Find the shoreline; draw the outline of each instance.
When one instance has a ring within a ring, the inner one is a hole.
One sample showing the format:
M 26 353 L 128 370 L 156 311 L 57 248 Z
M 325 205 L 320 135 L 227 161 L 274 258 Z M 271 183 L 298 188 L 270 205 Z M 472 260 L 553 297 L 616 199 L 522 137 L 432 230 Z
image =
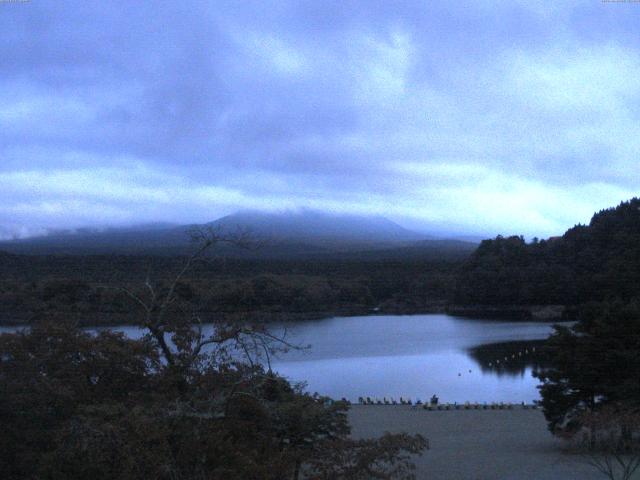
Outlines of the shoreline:
M 226 317 L 230 319 L 237 318 L 265 324 L 279 322 L 311 321 L 339 317 L 376 316 L 387 315 L 414 315 L 447 314 L 445 307 L 405 308 L 378 309 L 369 307 L 362 308 L 358 307 L 346 307 L 333 310 L 326 310 L 295 312 L 267 311 L 217 311 L 203 312 L 203 316 L 214 317 Z M 103 322 L 80 322 L 81 327 L 125 326 L 133 324 L 134 315 L 119 313 L 90 314 L 91 317 L 109 317 L 109 321 Z M 38 318 L 46 314 L 40 312 L 33 312 L 29 314 L 11 314 L 4 312 L 0 320 L 0 326 L 23 326 L 28 325 Z M 8 317 L 21 319 L 17 321 L 10 320 Z M 122 318 L 123 322 L 116 319 Z M 81 316 L 75 312 L 75 316 Z
M 350 406 L 367 407 L 407 407 L 413 410 L 438 411 L 458 411 L 481 410 L 538 410 L 541 408 L 535 403 L 528 403 L 522 402 L 518 403 L 506 402 L 453 402 L 439 403 L 435 405 L 428 403 L 408 403 L 405 401 L 398 402 L 392 398 L 388 403 L 377 401 L 371 403 L 363 402 L 349 402 Z M 363 397 L 367 399 L 370 397 Z
M 571 320 L 568 317 L 571 309 L 564 305 L 448 305 L 446 308 L 446 313 L 453 316 L 487 319 L 509 319 L 513 321 L 536 321 L 545 322 L 562 321 Z
M 266 324 L 280 322 L 301 322 L 322 320 L 339 317 L 376 316 L 434 315 L 439 314 L 468 319 L 492 320 L 510 322 L 531 322 L 546 323 L 566 321 L 562 314 L 556 314 L 560 307 L 564 313 L 566 307 L 561 306 L 534 306 L 512 307 L 484 306 L 456 306 L 434 305 L 430 307 L 418 308 L 413 307 L 377 308 L 369 308 L 350 307 L 328 311 L 286 312 L 260 311 L 233 312 L 207 311 L 203 315 L 212 317 L 224 316 L 230 319 L 236 318 Z M 135 325 L 134 316 L 120 313 L 109 313 L 101 317 L 109 317 L 109 321 L 79 321 L 80 326 L 84 328 L 99 327 L 118 327 Z M 38 318 L 47 314 L 40 312 L 34 312 L 30 314 L 21 314 L 11 315 L 4 311 L 0 321 L 0 327 L 21 327 L 28 326 Z M 530 313 L 533 308 L 543 312 L 553 312 L 554 314 L 538 314 L 534 316 Z M 20 318 L 17 321 L 8 318 Z M 123 321 L 118 321 L 118 316 Z
M 602 478 L 600 473 L 588 464 L 578 455 L 569 453 L 567 444 L 549 433 L 542 411 L 538 409 L 470 410 L 441 410 L 429 411 L 405 405 L 354 405 L 349 408 L 348 416 L 353 438 L 372 438 L 388 432 L 397 433 L 422 434 L 429 442 L 429 449 L 414 459 L 416 466 L 416 478 L 438 480 L 595 480 Z

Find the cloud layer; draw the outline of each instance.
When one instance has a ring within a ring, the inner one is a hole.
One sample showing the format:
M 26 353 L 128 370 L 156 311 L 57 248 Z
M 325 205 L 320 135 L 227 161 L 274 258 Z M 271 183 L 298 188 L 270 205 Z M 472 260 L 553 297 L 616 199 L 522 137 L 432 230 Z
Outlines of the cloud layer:
M 461 233 L 555 235 L 579 221 L 586 222 L 594 211 L 638 194 L 640 138 L 640 6 L 634 3 L 501 1 L 483 2 L 316 2 L 128 2 L 0 2 L 0 236 L 28 235 L 52 228 L 165 221 L 178 222 L 207 221 L 241 208 L 274 210 L 303 207 L 342 212 L 384 215 L 414 228 Z

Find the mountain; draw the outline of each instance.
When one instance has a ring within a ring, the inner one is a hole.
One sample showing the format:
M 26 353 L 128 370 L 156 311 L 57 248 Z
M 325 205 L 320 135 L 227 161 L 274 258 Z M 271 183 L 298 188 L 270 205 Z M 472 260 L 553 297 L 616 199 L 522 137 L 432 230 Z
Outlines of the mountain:
M 26 254 L 93 254 L 116 253 L 156 253 L 165 249 L 172 253 L 178 249 L 183 250 L 188 241 L 184 227 L 180 227 L 164 225 L 143 225 L 133 227 L 96 229 L 86 228 L 71 230 L 63 230 L 51 232 L 46 235 L 0 242 L 0 250 L 13 253 Z
M 390 242 L 392 243 L 417 241 L 428 237 L 406 229 L 382 216 L 335 215 L 309 210 L 303 210 L 295 212 L 275 213 L 267 213 L 251 211 L 244 211 L 221 218 L 210 225 L 226 230 L 231 230 L 238 227 L 247 229 L 260 237 L 305 241 L 314 243 L 323 242 L 347 242 L 366 243 Z
M 249 256 L 271 257 L 316 255 L 327 255 L 337 252 L 370 251 L 415 246 L 420 250 L 430 248 L 428 237 L 408 230 L 383 217 L 375 216 L 335 215 L 313 211 L 304 210 L 297 212 L 269 213 L 245 211 L 224 217 L 207 224 L 185 225 L 178 226 L 165 224 L 158 224 L 125 228 L 90 229 L 56 232 L 44 236 L 0 242 L 0 249 L 12 253 L 45 254 L 98 254 L 111 253 L 172 255 L 186 253 L 190 246 L 190 230 L 202 228 L 211 228 L 223 232 L 247 231 L 255 238 L 266 240 L 266 245 L 257 252 L 250 253 Z M 235 249 L 222 247 L 221 251 L 227 254 L 245 256 L 248 255 Z M 415 242 L 428 242 L 421 246 Z

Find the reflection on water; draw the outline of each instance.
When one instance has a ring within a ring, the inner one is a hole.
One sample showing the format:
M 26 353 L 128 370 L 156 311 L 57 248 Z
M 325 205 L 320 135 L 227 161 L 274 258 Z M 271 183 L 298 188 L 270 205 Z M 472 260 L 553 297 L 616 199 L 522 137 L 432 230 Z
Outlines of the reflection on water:
M 311 345 L 310 349 L 299 351 L 293 350 L 272 361 L 273 369 L 295 382 L 306 381 L 309 391 L 337 398 L 344 397 L 356 402 L 359 396 L 404 398 L 425 400 L 436 393 L 443 402 L 530 402 L 539 398 L 536 379 L 532 377 L 532 371 L 539 366 L 541 341 L 551 333 L 553 324 L 547 323 L 498 321 L 466 319 L 437 314 L 427 315 L 342 317 L 320 320 L 271 325 L 275 334 L 287 332 L 287 340 L 298 345 Z M 120 326 L 114 328 L 132 338 L 138 338 L 144 333 L 138 327 Z
M 468 353 L 477 363 L 482 372 L 494 374 L 501 376 L 505 375 L 517 377 L 523 377 L 527 371 L 535 370 L 545 366 L 545 361 L 542 353 L 545 340 L 530 340 L 528 341 L 517 341 L 505 342 L 481 345 L 468 349 Z
M 288 324 L 289 340 L 301 344 L 311 344 L 311 349 L 303 352 L 291 352 L 274 362 L 274 369 L 294 381 L 306 381 L 310 392 L 317 392 L 337 398 L 345 397 L 355 402 L 359 396 L 425 399 L 436 393 L 443 402 L 531 402 L 539 398 L 536 379 L 532 377 L 532 371 L 537 366 L 540 341 L 548 337 L 552 330 L 552 323 L 494 321 L 458 318 L 445 315 L 427 315 L 349 317 Z

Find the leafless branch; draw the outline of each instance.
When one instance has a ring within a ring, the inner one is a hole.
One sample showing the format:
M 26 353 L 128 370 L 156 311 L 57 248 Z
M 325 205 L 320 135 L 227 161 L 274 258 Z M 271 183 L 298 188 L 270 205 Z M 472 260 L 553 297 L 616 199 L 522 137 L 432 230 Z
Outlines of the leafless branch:
M 244 352 L 253 367 L 255 358 L 264 355 L 269 369 L 271 368 L 271 353 L 277 350 L 276 346 L 283 349 L 294 349 L 299 347 L 286 340 L 285 336 L 279 337 L 270 333 L 262 326 L 244 326 L 238 323 L 221 322 L 214 325 L 214 331 L 207 337 L 204 332 L 202 319 L 195 313 L 189 313 L 181 306 L 178 286 L 197 260 L 205 260 L 209 250 L 222 242 L 246 250 L 253 250 L 265 245 L 265 240 L 256 240 L 249 229 L 238 227 L 234 230 L 224 230 L 218 227 L 208 226 L 191 230 L 189 234 L 192 240 L 197 246 L 165 288 L 161 289 L 154 287 L 148 276 L 143 284 L 146 296 L 125 287 L 115 287 L 143 309 L 144 317 L 140 323 L 157 343 L 168 365 L 175 365 L 179 363 L 183 367 L 190 368 L 208 346 L 215 346 L 214 351 L 221 352 L 226 350 L 226 345 L 234 345 Z M 193 330 L 183 340 L 182 346 L 176 340 L 176 329 Z M 170 346 L 165 336 L 168 332 L 174 332 L 174 347 Z M 183 319 L 174 324 L 176 310 Z

